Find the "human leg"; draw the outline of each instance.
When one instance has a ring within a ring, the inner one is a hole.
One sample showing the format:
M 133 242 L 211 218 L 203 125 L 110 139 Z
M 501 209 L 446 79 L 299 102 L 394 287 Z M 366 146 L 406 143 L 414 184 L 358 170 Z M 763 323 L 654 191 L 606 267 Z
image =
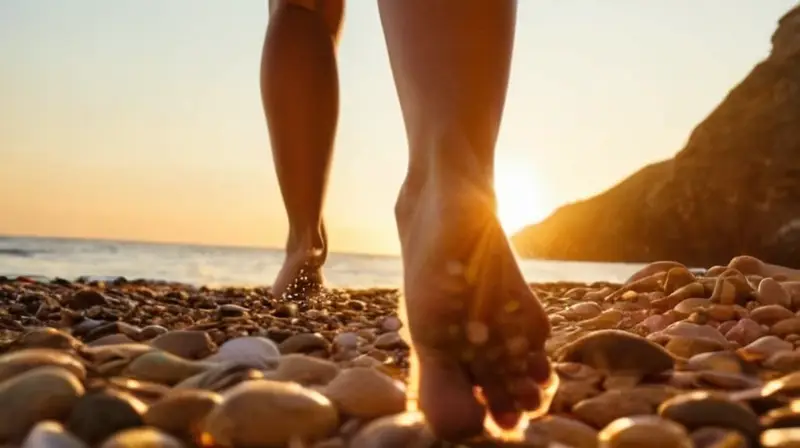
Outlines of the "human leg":
M 260 75 L 262 99 L 270 136 L 274 163 L 290 227 L 284 264 L 273 286 L 273 294 L 282 295 L 302 280 L 313 285 L 321 282 L 321 267 L 327 255 L 327 244 L 322 213 L 338 117 L 339 97 L 335 49 L 342 17 L 343 0 L 270 0 L 271 14 L 263 48 Z
M 420 364 L 419 405 L 434 430 L 444 438 L 470 437 L 481 431 L 485 414 L 484 404 L 473 393 L 474 386 L 481 388 L 486 407 L 499 425 L 508 429 L 516 424 L 521 413 L 539 406 L 539 386 L 549 377 L 549 367 L 542 348 L 550 329 L 546 315 L 521 274 L 512 251 L 497 218 L 493 181 L 494 150 L 504 105 L 508 81 L 516 15 L 516 0 L 380 0 L 380 11 L 392 67 L 406 127 L 409 146 L 409 168 L 395 208 L 403 258 L 405 306 L 411 335 Z

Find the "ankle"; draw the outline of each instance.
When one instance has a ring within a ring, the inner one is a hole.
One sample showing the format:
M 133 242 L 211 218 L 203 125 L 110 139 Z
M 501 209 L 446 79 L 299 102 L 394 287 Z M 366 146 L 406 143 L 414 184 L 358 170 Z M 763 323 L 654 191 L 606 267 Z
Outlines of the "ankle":
M 306 252 L 312 254 L 316 254 L 324 260 L 327 255 L 327 248 L 326 233 L 324 229 L 324 225 L 320 223 L 319 225 L 290 226 L 290 230 L 286 245 L 286 249 L 287 253 L 291 253 Z

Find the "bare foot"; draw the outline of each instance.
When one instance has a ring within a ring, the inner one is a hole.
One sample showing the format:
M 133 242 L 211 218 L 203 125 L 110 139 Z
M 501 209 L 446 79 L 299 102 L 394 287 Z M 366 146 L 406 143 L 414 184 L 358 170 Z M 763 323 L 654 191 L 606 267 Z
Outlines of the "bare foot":
M 549 334 L 549 322 L 538 300 L 523 278 L 507 239 L 495 215 L 492 195 L 473 186 L 455 189 L 451 183 L 442 189 L 428 186 L 419 194 L 411 194 L 405 186 L 396 210 L 399 233 L 403 251 L 405 304 L 410 334 L 419 362 L 419 407 L 438 436 L 450 440 L 469 438 L 481 434 L 487 410 L 497 425 L 504 429 L 514 428 L 523 412 L 537 409 L 540 404 L 540 388 L 548 379 L 551 370 L 542 346 Z
M 323 224 L 318 234 L 308 238 L 296 239 L 290 237 L 283 265 L 272 287 L 271 292 L 273 296 L 281 298 L 289 298 L 304 297 L 308 294 L 319 291 L 324 285 L 324 277 L 322 273 L 322 267 L 327 257 L 327 235 Z

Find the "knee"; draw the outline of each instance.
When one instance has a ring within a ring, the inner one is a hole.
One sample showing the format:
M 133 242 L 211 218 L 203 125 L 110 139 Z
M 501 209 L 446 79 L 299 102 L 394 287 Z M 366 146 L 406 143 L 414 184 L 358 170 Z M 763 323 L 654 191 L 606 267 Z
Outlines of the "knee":
M 319 14 L 326 24 L 332 36 L 338 37 L 342 22 L 344 7 L 344 0 L 269 0 L 269 5 L 270 15 L 275 14 L 278 10 L 287 6 L 293 6 L 302 8 Z

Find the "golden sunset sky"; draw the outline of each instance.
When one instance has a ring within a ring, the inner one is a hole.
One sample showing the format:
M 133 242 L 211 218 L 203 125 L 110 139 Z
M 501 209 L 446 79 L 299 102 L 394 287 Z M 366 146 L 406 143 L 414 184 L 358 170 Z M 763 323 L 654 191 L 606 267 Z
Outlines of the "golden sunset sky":
M 287 224 L 271 160 L 258 88 L 259 57 L 267 19 L 266 0 L 2 0 L 0 10 L 0 233 L 282 247 Z M 680 149 L 691 130 L 769 50 L 769 39 L 779 17 L 796 3 L 792 0 L 687 0 L 545 1 L 521 0 L 510 91 L 497 153 L 500 214 L 509 232 L 542 218 L 559 205 L 600 192 L 647 163 L 667 157 Z M 405 136 L 374 0 L 351 0 L 347 8 L 339 56 L 342 88 L 340 125 L 326 214 L 332 251 L 397 253 L 392 207 L 407 161 Z

